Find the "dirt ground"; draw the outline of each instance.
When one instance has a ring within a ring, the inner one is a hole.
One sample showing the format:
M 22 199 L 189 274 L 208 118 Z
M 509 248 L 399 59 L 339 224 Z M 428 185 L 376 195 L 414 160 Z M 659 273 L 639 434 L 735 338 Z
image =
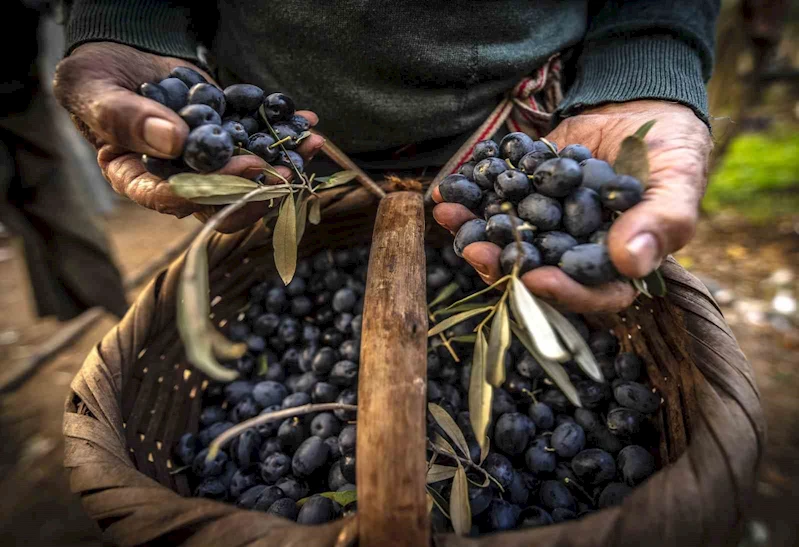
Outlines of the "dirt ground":
M 755 369 L 769 426 L 769 442 L 754 505 L 749 515 L 766 523 L 770 534 L 769 545 L 793 545 L 799 543 L 798 526 L 794 512 L 799 500 L 799 458 L 794 454 L 799 444 L 799 331 L 794 327 L 781 329 L 768 322 L 750 323 L 751 310 L 739 302 L 770 301 L 771 289 L 762 282 L 781 268 L 799 270 L 799 218 L 756 229 L 732 217 L 705 218 L 693 243 L 677 256 L 680 261 L 709 284 L 717 283 L 737 296 L 724 312 Z M 77 500 L 69 493 L 67 479 L 62 467 L 61 416 L 69 382 L 94 344 L 116 321 L 107 314 L 68 348 L 40 367 L 35 375 L 14 392 L 0 397 L 0 490 L 5 493 L 0 502 L 0 535 L 3 545 L 48 546 L 101 545 L 95 525 L 85 517 Z M 37 321 L 30 306 L 19 253 L 6 241 L 0 240 L 0 252 L 7 258 L 0 261 L 0 369 L 0 383 L 3 371 L 27 358 L 61 326 L 53 320 Z M 160 249 L 187 236 L 196 226 L 194 219 L 180 221 L 123 203 L 106 224 L 122 273 L 129 276 L 157 258 Z M 799 286 L 793 282 L 794 295 Z

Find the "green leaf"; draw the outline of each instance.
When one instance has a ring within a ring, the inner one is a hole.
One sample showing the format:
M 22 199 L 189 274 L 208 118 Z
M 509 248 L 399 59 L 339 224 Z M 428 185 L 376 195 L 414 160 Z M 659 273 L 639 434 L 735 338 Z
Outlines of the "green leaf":
M 427 473 L 426 479 L 426 483 L 430 484 L 454 477 L 457 470 L 456 467 L 435 464 L 430 467 Z
M 206 205 L 225 205 L 237 202 L 247 194 L 243 193 L 241 194 L 233 194 L 221 196 L 209 196 L 192 198 L 191 201 L 194 203 Z M 275 187 L 274 191 L 270 191 L 248 198 L 246 202 L 256 202 L 267 201 L 281 197 L 291 193 L 291 189 L 284 187 Z
M 440 315 L 450 315 L 483 307 L 489 306 L 493 307 L 498 301 L 498 299 L 491 299 L 491 300 L 480 302 L 471 302 L 452 307 L 443 308 L 435 311 L 432 314 L 434 318 Z
M 539 303 L 554 328 L 560 336 L 566 346 L 572 354 L 573 358 L 584 372 L 593 380 L 597 382 L 604 382 L 605 380 L 600 367 L 595 358 L 587 343 L 573 325 L 559 312 L 554 308 L 545 302 L 539 300 Z
M 448 339 L 449 342 L 466 343 L 474 343 L 476 340 L 476 334 L 467 334 L 465 335 L 461 335 L 453 337 Z
M 659 269 L 657 269 L 642 279 L 646 282 L 646 284 L 648 289 L 651 294 L 656 297 L 662 297 L 666 296 L 667 292 L 665 281 Z
M 618 154 L 613 167 L 617 174 L 633 176 L 639 180 L 646 189 L 649 177 L 648 148 L 644 140 L 645 136 L 654 124 L 656 120 L 650 120 L 644 124 L 632 135 L 627 137 L 622 141 L 620 150 Z
M 347 490 L 349 491 L 337 492 L 326 492 L 317 494 L 335 501 L 343 507 L 357 500 L 357 492 L 354 490 Z M 310 498 L 310 496 L 301 499 L 296 502 L 298 507 L 302 507 Z
M 308 203 L 310 196 L 305 198 L 301 199 L 299 208 L 298 208 L 296 216 L 296 246 L 298 247 L 301 241 L 305 231 L 308 214 Z
M 445 301 L 449 298 L 456 293 L 459 288 L 458 284 L 453 282 L 444 287 L 428 305 L 428 309 L 431 309 L 437 305 Z
M 263 353 L 258 359 L 258 363 L 257 376 L 262 376 L 267 373 L 269 364 L 267 354 Z
M 318 225 L 321 221 L 321 200 L 317 197 L 313 197 L 311 202 L 310 207 L 308 218 L 309 222 L 314 225 Z
M 644 139 L 649 130 L 653 127 L 657 120 L 652 119 L 646 122 L 641 126 L 639 128 L 633 135 L 641 139 Z
M 454 532 L 462 537 L 470 533 L 472 520 L 469 498 L 468 483 L 465 471 L 462 465 L 459 462 L 458 468 L 453 480 L 450 498 L 451 520 Z
M 323 182 L 314 187 L 314 191 L 326 190 L 349 183 L 357 177 L 357 172 L 350 170 L 337 172 L 328 177 L 321 177 L 315 180 Z
M 491 418 L 492 387 L 486 380 L 486 357 L 487 343 L 481 329 L 477 334 L 473 354 L 468 399 L 471 425 L 476 439 L 481 447 L 481 452 L 487 453 L 488 447 L 487 429 Z
M 468 444 L 461 430 L 449 414 L 442 408 L 438 405 L 433 403 L 428 403 L 428 409 L 436 422 L 462 452 L 463 456 L 468 457 L 470 453 Z
M 546 358 L 540 354 L 530 338 L 527 332 L 521 327 L 512 322 L 511 329 L 514 334 L 541 366 L 547 375 L 553 382 L 575 406 L 582 407 L 578 393 L 564 368 L 560 363 Z
M 488 382 L 495 387 L 501 387 L 505 380 L 505 355 L 511 343 L 511 336 L 508 311 L 505 300 L 500 300 L 491 324 L 486 355 L 486 377 Z
M 248 179 L 232 175 L 188 173 L 181 173 L 168 178 L 170 190 L 175 194 L 186 199 L 192 200 L 203 197 L 238 195 L 243 195 L 260 187 L 257 183 Z
M 178 287 L 177 326 L 185 351 L 188 362 L 214 380 L 224 382 L 230 382 L 238 377 L 238 371 L 223 368 L 214 356 L 212 337 L 210 331 L 213 327 L 208 319 L 210 313 L 209 292 L 209 279 L 206 247 L 208 238 L 202 238 L 193 242 L 186 254 L 186 258 Z
M 277 270 L 285 285 L 289 284 L 293 277 L 296 269 L 297 257 L 296 222 L 294 197 L 290 195 L 283 199 L 277 221 L 274 228 L 273 239 L 274 257 Z
M 448 318 L 436 325 L 428 331 L 428 337 L 438 334 L 459 323 L 477 315 L 490 311 L 493 308 L 490 306 L 485 306 L 483 307 L 464 312 Z
M 571 357 L 561 344 L 537 301 L 518 278 L 514 277 L 511 282 L 511 291 L 510 296 L 511 308 L 516 319 L 527 332 L 539 352 L 548 359 L 560 362 L 565 362 Z

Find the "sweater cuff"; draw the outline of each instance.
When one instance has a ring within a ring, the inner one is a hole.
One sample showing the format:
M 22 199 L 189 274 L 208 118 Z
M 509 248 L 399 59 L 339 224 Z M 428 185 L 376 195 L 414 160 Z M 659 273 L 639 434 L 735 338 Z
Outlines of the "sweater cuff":
M 121 1 L 113 0 L 75 0 L 71 5 L 65 28 L 66 48 L 67 55 L 82 43 L 104 41 L 120 43 L 154 54 L 181 58 L 192 61 L 198 61 L 198 43 L 190 28 L 190 19 L 186 8 L 177 6 L 173 2 L 154 0 Z
M 586 108 L 604 104 L 646 99 L 652 99 L 676 102 L 690 107 L 701 120 L 709 125 L 708 117 L 707 94 L 702 75 L 702 68 L 699 54 L 690 46 L 681 40 L 666 35 L 628 38 L 620 37 L 606 43 L 586 42 L 578 61 L 575 80 L 555 113 L 557 118 L 572 116 Z

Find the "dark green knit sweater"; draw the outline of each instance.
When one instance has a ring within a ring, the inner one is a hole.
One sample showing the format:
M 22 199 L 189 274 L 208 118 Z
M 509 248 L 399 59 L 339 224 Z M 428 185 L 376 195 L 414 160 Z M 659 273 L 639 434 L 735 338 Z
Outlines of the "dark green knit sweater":
M 663 99 L 688 105 L 707 122 L 705 83 L 710 74 L 717 0 L 610 0 L 603 2 L 583 0 L 422 0 L 199 0 L 180 6 L 173 0 L 73 0 L 66 23 L 68 51 L 88 41 L 116 41 L 156 53 L 198 61 L 198 45 L 205 44 L 214 59 L 220 81 L 225 86 L 240 80 L 290 94 L 301 107 L 315 110 L 322 120 L 320 129 L 346 151 L 356 153 L 390 150 L 408 144 L 434 140 L 443 144 L 440 158 L 427 158 L 431 166 L 442 163 L 451 149 L 485 119 L 502 94 L 557 52 L 570 52 L 568 90 L 558 113 L 568 117 L 586 106 L 645 98 Z

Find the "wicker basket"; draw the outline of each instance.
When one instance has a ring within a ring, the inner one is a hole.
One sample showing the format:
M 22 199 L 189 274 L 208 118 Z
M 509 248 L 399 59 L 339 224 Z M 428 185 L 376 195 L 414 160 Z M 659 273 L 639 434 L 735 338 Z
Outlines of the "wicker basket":
M 253 544 L 306 546 L 375 544 L 359 534 L 359 521 L 382 522 L 392 545 L 414 545 L 402 519 L 375 504 L 359 503 L 359 515 L 321 526 L 302 526 L 258 512 L 240 510 L 232 505 L 189 497 L 186 477 L 171 474 L 170 448 L 184 431 L 197 431 L 204 377 L 186 366 L 175 324 L 176 292 L 182 262 L 180 258 L 148 285 L 119 325 L 110 331 L 87 358 L 72 385 L 65 413 L 66 465 L 71 472 L 71 490 L 80 495 L 87 513 L 98 522 L 108 541 L 116 545 L 236 546 Z M 649 378 L 665 399 L 658 416 L 661 433 L 660 460 L 669 464 L 625 499 L 622 505 L 565 524 L 473 538 L 446 535 L 433 537 L 437 545 L 520 545 L 726 545 L 738 537 L 742 513 L 750 500 L 764 443 L 764 422 L 753 372 L 716 305 L 702 284 L 671 260 L 664 267 L 669 296 L 654 300 L 643 298 L 623 314 L 591 319 L 612 327 L 626 349 L 633 349 L 646 359 Z M 231 316 L 245 301 L 250 283 L 273 272 L 273 261 L 263 225 L 249 231 L 213 237 L 208 247 L 212 295 L 222 298 L 212 309 L 215 321 Z M 327 193 L 321 226 L 307 228 L 300 254 L 366 242 L 371 235 L 378 199 L 361 188 L 343 188 Z M 383 453 L 383 461 L 424 458 L 424 454 L 407 454 L 409 446 L 424 446 L 421 439 L 391 448 L 395 453 Z M 376 465 L 373 479 L 364 479 L 362 467 L 370 464 L 359 457 L 359 499 L 366 480 L 385 484 Z M 394 483 L 397 490 L 423 487 L 423 476 L 414 484 Z M 375 420 L 371 428 L 390 428 L 392 424 Z M 415 336 L 424 345 L 425 333 L 414 327 Z M 426 518 L 420 518 L 412 527 L 427 527 Z M 396 511 L 418 511 L 418 507 L 398 507 Z M 424 435 L 422 423 L 411 435 Z M 438 237 L 431 228 L 427 238 Z

